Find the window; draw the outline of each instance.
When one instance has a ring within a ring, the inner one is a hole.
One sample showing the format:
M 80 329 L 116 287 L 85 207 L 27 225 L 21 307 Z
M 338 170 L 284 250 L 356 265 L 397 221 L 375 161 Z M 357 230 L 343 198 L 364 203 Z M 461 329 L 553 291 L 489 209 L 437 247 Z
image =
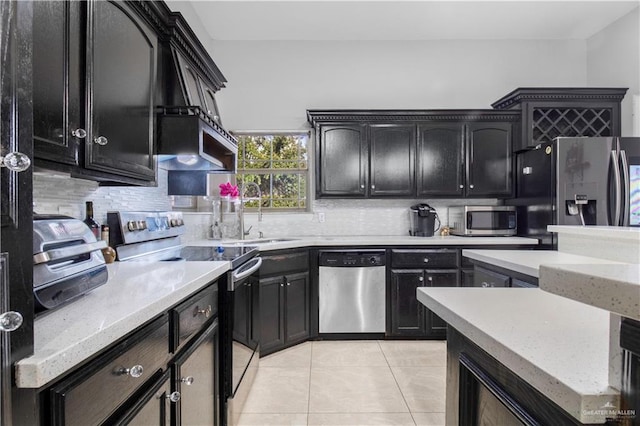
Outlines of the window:
M 241 133 L 233 133 L 238 139 L 238 169 L 236 178 L 239 186 L 245 187 L 245 198 L 257 197 L 257 192 L 250 183 L 255 183 L 261 190 L 262 209 L 285 210 L 305 210 L 307 206 L 308 180 L 308 148 L 309 136 L 308 132 L 296 133 Z M 245 203 L 245 207 L 257 207 L 257 200 L 250 200 Z

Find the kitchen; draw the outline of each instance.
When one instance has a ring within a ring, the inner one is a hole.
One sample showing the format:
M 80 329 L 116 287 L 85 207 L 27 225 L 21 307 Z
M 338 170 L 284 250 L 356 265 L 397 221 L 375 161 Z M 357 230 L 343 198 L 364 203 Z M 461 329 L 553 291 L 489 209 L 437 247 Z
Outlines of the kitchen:
M 306 114 L 319 108 L 356 109 L 489 109 L 494 102 L 517 87 L 606 87 L 629 88 L 620 103 L 620 136 L 638 136 L 637 112 L 633 111 L 633 99 L 639 94 L 637 2 L 623 2 L 597 10 L 602 19 L 598 27 L 575 29 L 578 35 L 552 32 L 563 25 L 542 27 L 553 35 L 531 35 L 524 24 L 528 20 L 513 18 L 523 36 L 503 36 L 509 26 L 505 22 L 490 24 L 483 35 L 465 33 L 451 34 L 435 22 L 425 26 L 422 15 L 407 5 L 394 7 L 395 12 L 412 17 L 406 28 L 433 28 L 439 35 L 427 34 L 399 36 L 384 32 L 374 35 L 343 35 L 333 26 L 329 36 L 321 10 L 296 6 L 289 13 L 305 30 L 305 41 L 257 30 L 252 35 L 245 26 L 243 35 L 211 36 L 198 16 L 217 3 L 190 4 L 170 2 L 169 7 L 182 12 L 193 30 L 229 82 L 216 95 L 222 121 L 227 130 L 273 129 L 306 132 L 310 127 Z M 373 238 L 382 234 L 400 237 L 407 234 L 409 226 L 408 208 L 418 202 L 427 202 L 436 209 L 442 219 L 448 218 L 447 206 L 470 204 L 497 205 L 498 198 L 428 197 L 388 199 L 358 197 L 350 199 L 325 197 L 309 200 L 310 209 L 297 213 L 265 213 L 261 222 L 256 214 L 246 213 L 246 229 L 252 228 L 248 238 L 256 239 L 261 231 L 268 238 L 326 237 L 350 235 Z M 107 211 L 171 210 L 171 200 L 167 195 L 167 180 L 162 169 L 158 170 L 157 187 L 101 186 L 94 180 L 70 179 L 67 174 L 42 172 L 40 166 L 33 174 L 33 203 L 31 199 L 31 171 L 13 175 L 3 173 L 3 182 L 9 182 L 11 190 L 2 193 L 18 199 L 23 213 L 8 212 L 11 218 L 29 217 L 31 211 L 69 215 L 80 219 L 84 218 L 84 202 L 93 200 L 97 221 L 107 223 Z M 30 231 L 19 227 L 2 229 L 2 248 L 10 251 L 10 259 L 31 259 L 31 254 Z M 184 212 L 185 241 L 193 242 L 206 236 L 211 214 Z M 28 337 L 34 322 L 27 317 L 24 327 L 12 335 L 14 360 L 27 355 L 34 340 Z M 20 96 L 15 112 L 25 125 L 17 127 L 15 134 L 22 152 L 30 155 L 32 137 L 23 135 L 30 125 L 23 108 L 32 107 Z M 14 284 L 14 277 L 12 281 L 11 306 L 23 306 L 27 312 L 33 307 L 26 302 L 32 292 L 29 286 Z M 249 9 L 222 3 L 219 7 L 231 7 L 230 13 L 248 19 L 251 11 L 261 18 L 273 16 L 253 3 Z M 23 72 L 15 80 L 3 78 L 3 85 L 15 84 L 28 94 L 31 74 Z M 368 5 L 369 27 L 375 27 L 385 13 L 377 3 Z M 499 6 L 507 11 L 539 16 L 521 4 L 506 3 Z M 349 16 L 368 16 L 352 4 L 339 12 Z M 30 276 L 28 272 L 18 273 L 23 264 L 11 262 L 10 277 Z M 558 20 L 579 10 L 564 10 L 559 4 L 553 12 Z M 30 396 L 21 395 L 14 411 L 21 414 Z M 578 3 L 580 11 L 603 6 L 599 2 Z M 402 246 L 406 240 L 389 238 L 382 246 Z M 11 128 L 3 106 L 3 136 Z M 273 243 L 272 249 L 288 249 L 292 244 Z M 311 27 L 309 16 L 316 16 L 317 27 Z M 466 4 L 468 15 L 475 16 L 473 6 Z M 25 44 L 17 44 L 14 49 L 29 49 Z M 255 64 L 261 64 L 260 74 L 256 77 Z M 315 170 L 312 157 L 308 169 Z M 3 195 L 3 217 L 7 205 Z

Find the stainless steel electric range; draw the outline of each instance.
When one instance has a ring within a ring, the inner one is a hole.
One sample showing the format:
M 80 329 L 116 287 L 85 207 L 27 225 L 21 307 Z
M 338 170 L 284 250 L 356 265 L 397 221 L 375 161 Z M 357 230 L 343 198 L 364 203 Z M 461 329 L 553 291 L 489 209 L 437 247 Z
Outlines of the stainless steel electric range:
M 220 340 L 221 402 L 220 412 L 222 425 L 232 425 L 236 423 L 258 369 L 260 350 L 259 284 L 257 273 L 262 263 L 257 247 L 234 243 L 228 244 L 212 242 L 212 246 L 186 246 L 181 243 L 181 236 L 185 231 L 184 222 L 181 212 L 127 212 L 120 211 L 107 213 L 110 230 L 110 244 L 116 251 L 118 261 L 229 261 L 231 269 L 220 281 L 221 285 L 219 303 Z

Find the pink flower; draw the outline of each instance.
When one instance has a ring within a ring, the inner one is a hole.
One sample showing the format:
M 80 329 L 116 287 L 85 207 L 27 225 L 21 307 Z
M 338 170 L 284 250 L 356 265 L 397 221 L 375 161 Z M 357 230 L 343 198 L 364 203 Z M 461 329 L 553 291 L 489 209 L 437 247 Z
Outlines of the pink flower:
M 223 196 L 237 197 L 239 196 L 238 187 L 235 185 L 233 185 L 229 182 L 227 182 L 219 185 L 220 191 L 220 195 Z

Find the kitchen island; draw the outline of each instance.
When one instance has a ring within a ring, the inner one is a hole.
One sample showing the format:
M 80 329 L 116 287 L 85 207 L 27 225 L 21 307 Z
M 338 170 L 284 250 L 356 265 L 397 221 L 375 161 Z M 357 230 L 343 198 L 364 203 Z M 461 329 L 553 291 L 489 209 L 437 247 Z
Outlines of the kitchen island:
M 526 422 L 533 419 L 550 424 L 604 423 L 608 419 L 636 421 L 637 404 L 633 400 L 638 384 L 628 364 L 622 365 L 621 345 L 624 340 L 637 340 L 633 324 L 627 325 L 622 339 L 619 314 L 637 319 L 640 299 L 640 267 L 637 263 L 639 234 L 637 229 L 586 227 L 550 227 L 550 231 L 559 232 L 559 252 L 472 250 L 464 250 L 463 255 L 485 264 L 540 278 L 540 288 L 532 289 L 495 288 L 453 289 L 430 288 L 418 290 L 418 300 L 448 323 L 448 347 L 447 424 L 463 424 L 480 416 L 493 415 L 504 421 Z M 615 255 L 623 245 L 627 249 L 619 256 Z M 633 349 L 628 355 L 633 360 Z M 587 254 L 597 254 L 595 259 Z M 635 260 L 634 264 L 624 263 Z

